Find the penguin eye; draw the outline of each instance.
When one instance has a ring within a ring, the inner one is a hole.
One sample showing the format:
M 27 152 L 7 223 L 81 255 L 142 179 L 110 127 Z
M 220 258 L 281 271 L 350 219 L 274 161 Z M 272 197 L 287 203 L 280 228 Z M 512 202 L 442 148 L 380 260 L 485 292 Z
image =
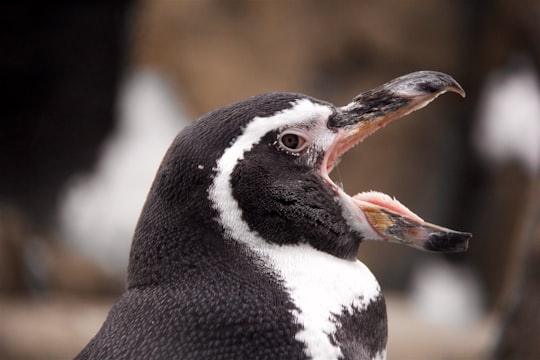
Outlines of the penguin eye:
M 295 153 L 298 153 L 302 151 L 307 147 L 309 143 L 305 136 L 299 132 L 291 130 L 287 130 L 281 134 L 278 139 L 280 147 L 284 150 Z

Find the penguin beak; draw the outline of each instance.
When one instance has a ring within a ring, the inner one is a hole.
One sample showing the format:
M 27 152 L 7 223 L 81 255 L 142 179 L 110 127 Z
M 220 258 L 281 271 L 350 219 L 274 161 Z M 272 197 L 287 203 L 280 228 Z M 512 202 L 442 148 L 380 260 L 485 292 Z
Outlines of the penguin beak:
M 328 120 L 328 127 L 337 132 L 337 137 L 324 158 L 321 170 L 327 181 L 331 181 L 327 175 L 336 164 L 341 155 L 368 136 L 393 121 L 425 106 L 445 92 L 454 92 L 464 97 L 465 93 L 461 86 L 451 77 L 444 73 L 429 71 L 421 71 L 402 76 L 376 88 L 356 96 L 351 103 L 338 109 L 337 113 Z M 426 222 L 396 200 L 385 194 L 374 192 L 361 193 L 351 197 L 339 189 L 338 193 L 354 209 L 353 213 L 361 229 L 367 223 L 370 229 L 363 237 L 398 243 L 425 250 L 443 252 L 457 252 L 466 251 L 471 234 L 455 231 Z M 332 181 L 331 185 L 336 188 Z
M 459 252 L 466 251 L 468 247 L 468 242 L 472 235 L 469 233 L 460 232 L 449 229 L 426 222 L 403 206 L 396 200 L 384 194 L 375 192 L 359 193 L 352 198 L 354 203 L 363 213 L 367 221 L 375 232 L 377 237 L 385 241 L 398 243 L 419 249 L 438 252 Z

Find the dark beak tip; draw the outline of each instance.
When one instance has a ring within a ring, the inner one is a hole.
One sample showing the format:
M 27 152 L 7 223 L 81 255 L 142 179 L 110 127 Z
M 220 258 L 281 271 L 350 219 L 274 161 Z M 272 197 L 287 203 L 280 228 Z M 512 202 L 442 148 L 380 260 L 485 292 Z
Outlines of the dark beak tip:
M 436 92 L 442 93 L 447 91 L 454 92 L 465 98 L 465 92 L 461 85 L 451 76 L 447 74 L 439 72 L 430 71 L 426 71 L 421 73 L 421 79 L 422 79 L 419 83 L 420 86 L 425 88 L 426 92 L 438 93 Z
M 452 86 L 447 87 L 445 90 L 448 91 L 453 92 L 459 95 L 463 98 L 467 97 L 466 96 L 466 92 L 465 91 L 459 83 L 455 82 L 456 83 Z
M 419 71 L 405 75 L 387 84 L 391 87 L 397 86 L 395 88 L 408 89 L 425 94 L 431 94 L 435 95 L 444 93 L 445 92 L 453 92 L 458 94 L 462 97 L 466 96 L 465 92 L 461 85 L 451 76 L 445 73 L 434 71 Z
M 436 252 L 455 253 L 467 251 L 472 234 L 464 232 L 436 232 L 431 234 L 430 234 L 424 246 L 425 250 Z

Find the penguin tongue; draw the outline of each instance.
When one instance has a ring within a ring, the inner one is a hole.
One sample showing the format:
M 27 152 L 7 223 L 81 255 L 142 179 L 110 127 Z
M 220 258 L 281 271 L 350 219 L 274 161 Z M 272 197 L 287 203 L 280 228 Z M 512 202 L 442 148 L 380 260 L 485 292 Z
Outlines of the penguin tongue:
M 357 194 L 352 197 L 353 202 L 364 214 L 368 222 L 375 232 L 385 241 L 394 242 L 420 249 L 425 250 L 441 252 L 459 252 L 467 250 L 468 246 L 468 242 L 472 235 L 469 233 L 458 232 L 426 222 L 403 205 L 398 201 L 385 194 L 372 191 Z

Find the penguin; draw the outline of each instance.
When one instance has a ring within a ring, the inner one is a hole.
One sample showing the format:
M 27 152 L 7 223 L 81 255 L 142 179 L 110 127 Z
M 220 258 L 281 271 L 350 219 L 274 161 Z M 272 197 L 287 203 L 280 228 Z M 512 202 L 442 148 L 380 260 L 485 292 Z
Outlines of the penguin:
M 372 191 L 350 196 L 328 176 L 342 155 L 366 137 L 396 119 L 417 110 L 447 91 L 465 95 L 461 86 L 450 75 L 432 71 L 420 71 L 403 76 L 357 96 L 347 105 L 339 107 L 303 94 L 278 92 L 259 95 L 214 110 L 182 130 L 173 141 L 158 170 L 137 224 L 130 253 L 126 290 L 112 308 L 98 333 L 78 355 L 79 359 L 386 359 L 387 325 L 386 305 L 379 284 L 368 268 L 356 258 L 363 240 L 379 240 L 398 243 L 429 251 L 456 252 L 466 251 L 471 234 L 455 231 L 426 222 L 392 197 Z

